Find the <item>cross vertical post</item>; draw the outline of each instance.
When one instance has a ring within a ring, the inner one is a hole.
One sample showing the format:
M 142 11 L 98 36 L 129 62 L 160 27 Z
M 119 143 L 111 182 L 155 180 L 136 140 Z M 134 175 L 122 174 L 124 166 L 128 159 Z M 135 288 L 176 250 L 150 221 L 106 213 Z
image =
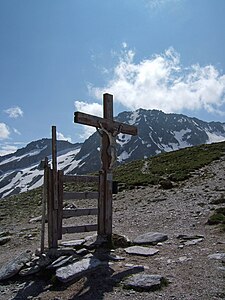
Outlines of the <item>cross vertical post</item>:
M 102 161 L 102 165 L 100 173 L 99 207 L 98 218 L 98 234 L 103 236 L 107 236 L 107 239 L 110 240 L 112 233 L 112 175 L 112 171 L 113 170 L 109 169 L 111 159 L 108 150 L 110 146 L 110 142 L 106 132 L 103 131 L 102 135 L 101 156 Z M 113 96 L 109 94 L 103 94 L 103 118 L 108 120 L 113 121 Z M 110 127 L 106 129 L 110 131 Z
M 116 148 L 115 150 L 116 136 L 120 133 L 133 135 L 137 135 L 137 128 L 134 126 L 128 124 L 117 122 L 113 120 L 113 95 L 107 94 L 103 94 L 103 118 L 79 112 L 74 112 L 74 122 L 95 127 L 98 131 L 102 137 L 101 142 L 101 158 L 102 164 L 100 172 L 99 181 L 99 188 L 98 211 L 98 236 L 106 237 L 109 242 L 111 242 L 112 232 L 112 177 L 112 169 L 114 164 L 116 160 Z

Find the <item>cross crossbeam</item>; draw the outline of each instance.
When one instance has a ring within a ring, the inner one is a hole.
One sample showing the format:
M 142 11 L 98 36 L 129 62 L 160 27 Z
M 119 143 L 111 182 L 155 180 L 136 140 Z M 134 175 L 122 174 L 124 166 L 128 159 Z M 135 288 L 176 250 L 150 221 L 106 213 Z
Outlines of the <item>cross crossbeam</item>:
M 134 126 L 127 124 L 114 121 L 104 118 L 99 117 L 84 113 L 80 112 L 75 112 L 74 115 L 74 121 L 75 123 L 79 123 L 84 125 L 88 125 L 93 127 L 100 128 L 100 124 L 105 128 L 109 130 L 112 129 L 116 131 L 118 131 L 120 128 L 120 133 L 132 135 L 137 135 L 137 128 Z

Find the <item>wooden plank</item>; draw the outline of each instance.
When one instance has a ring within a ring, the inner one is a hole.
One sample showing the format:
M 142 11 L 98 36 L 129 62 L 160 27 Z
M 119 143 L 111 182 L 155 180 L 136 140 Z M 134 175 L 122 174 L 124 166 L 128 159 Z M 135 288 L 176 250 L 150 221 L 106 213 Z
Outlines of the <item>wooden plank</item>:
M 88 224 L 88 225 L 72 226 L 63 227 L 62 230 L 63 234 L 79 233 L 84 232 L 97 231 L 98 225 L 96 224 Z
M 106 174 L 105 193 L 105 200 L 106 198 L 105 205 L 105 234 L 109 237 L 111 238 L 112 232 L 112 176 L 113 178 L 112 173 L 111 171 L 107 171 Z
M 95 116 L 80 112 L 75 112 L 74 115 L 74 120 L 75 121 L 73 122 L 100 128 L 99 127 L 100 122 L 104 128 L 112 129 L 116 130 L 120 129 L 120 133 L 122 133 L 132 135 L 137 135 L 137 127 L 123 123 L 121 123 L 103 118 Z
M 58 239 L 61 240 L 62 238 L 62 228 L 63 210 L 63 172 L 64 171 L 60 170 L 58 172 L 58 212 Z
M 63 181 L 67 183 L 87 183 L 94 182 L 98 183 L 99 179 L 99 177 L 97 176 L 93 176 L 77 175 L 64 175 L 63 177 Z
M 57 222 L 57 210 L 54 209 L 54 195 L 53 188 L 54 190 L 53 181 L 53 169 L 52 171 L 49 167 L 48 169 L 48 242 L 49 248 L 57 248 L 58 246 L 58 235 L 57 231 L 58 227 Z
M 104 94 L 103 95 L 103 118 L 105 118 L 109 120 L 113 121 L 113 95 L 106 93 Z
M 52 159 L 53 177 L 53 186 L 54 194 L 53 198 L 54 204 L 54 209 L 58 209 L 58 183 L 57 166 L 57 148 L 56 131 L 56 126 L 52 126 Z
M 56 126 L 52 126 L 52 167 L 54 171 L 57 170 L 57 148 L 56 133 Z
M 41 233 L 41 245 L 40 250 L 41 248 L 41 253 L 45 252 L 44 251 L 45 232 L 45 228 L 46 214 L 46 205 L 48 197 L 48 159 L 49 158 L 45 157 L 44 166 L 44 176 L 43 189 L 42 206 L 42 216 Z
M 104 202 L 105 204 L 104 197 L 104 171 L 100 171 L 99 182 L 99 191 L 98 208 L 98 235 L 105 235 L 105 228 L 104 213 L 105 209 Z
M 79 209 L 63 209 L 63 218 L 67 218 L 80 216 L 89 215 L 97 215 L 98 213 L 98 208 L 81 208 Z
M 63 195 L 63 199 L 66 200 L 70 200 L 81 199 L 79 200 L 86 199 L 98 199 L 98 198 L 99 193 L 97 192 L 64 192 Z

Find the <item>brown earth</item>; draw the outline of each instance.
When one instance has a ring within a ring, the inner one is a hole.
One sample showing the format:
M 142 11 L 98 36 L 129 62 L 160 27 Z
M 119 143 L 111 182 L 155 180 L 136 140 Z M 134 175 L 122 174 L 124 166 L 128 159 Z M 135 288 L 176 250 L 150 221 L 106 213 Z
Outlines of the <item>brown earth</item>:
M 221 159 L 194 173 L 191 179 L 176 185 L 173 189 L 163 190 L 158 186 L 140 187 L 132 190 L 119 192 L 114 198 L 113 232 L 126 236 L 131 240 L 141 234 L 148 232 L 160 232 L 168 235 L 168 240 L 155 246 L 159 253 L 151 257 L 144 257 L 126 254 L 123 248 L 115 249 L 115 254 L 125 257 L 125 260 L 108 264 L 95 272 L 69 284 L 64 284 L 50 280 L 47 275 L 37 276 L 21 279 L 17 278 L 0 283 L 0 299 L 39 299 L 43 300 L 52 299 L 58 300 L 79 299 L 107 300 L 144 299 L 177 299 L 198 300 L 225 299 L 225 266 L 222 260 L 208 259 L 210 254 L 225 252 L 225 233 L 217 226 L 210 226 L 206 224 L 209 217 L 215 208 L 225 206 L 225 204 L 211 204 L 215 200 L 225 198 L 225 160 Z M 0 267 L 24 250 L 29 249 L 33 251 L 40 247 L 40 224 L 23 222 L 5 223 L 1 219 L 0 231 L 11 231 L 11 241 L 0 247 Z M 130 274 L 128 264 L 145 266 L 145 273 L 162 275 L 168 279 L 169 284 L 158 291 L 152 292 L 139 292 L 123 289 L 121 279 Z M 184 245 L 177 237 L 185 234 L 189 236 L 199 235 L 205 237 L 193 245 Z M 64 236 L 65 240 L 83 237 L 83 235 L 77 236 Z

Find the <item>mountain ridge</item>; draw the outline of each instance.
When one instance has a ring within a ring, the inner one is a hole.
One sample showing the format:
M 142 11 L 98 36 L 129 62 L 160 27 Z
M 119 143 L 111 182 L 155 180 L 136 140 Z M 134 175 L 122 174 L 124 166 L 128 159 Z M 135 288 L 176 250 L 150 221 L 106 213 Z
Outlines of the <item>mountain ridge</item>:
M 207 122 L 180 114 L 167 114 L 162 111 L 139 109 L 132 112 L 122 112 L 114 119 L 119 122 L 137 126 L 138 132 L 138 136 L 132 136 L 120 133 L 117 137 L 117 157 L 118 164 L 143 158 L 147 158 L 164 152 L 168 152 L 188 147 L 222 141 L 225 141 L 225 123 L 217 122 Z M 0 197 L 4 197 L 36 187 L 41 185 L 43 173 L 39 168 L 40 161 L 47 157 L 49 158 L 49 163 L 51 163 L 51 139 L 44 138 L 40 140 L 31 142 L 25 147 L 16 151 L 15 153 L 0 157 Z M 62 170 L 67 174 L 85 174 L 99 170 L 101 165 L 100 156 L 100 135 L 96 132 L 82 143 L 73 144 L 66 141 L 57 141 L 58 157 L 58 168 Z

